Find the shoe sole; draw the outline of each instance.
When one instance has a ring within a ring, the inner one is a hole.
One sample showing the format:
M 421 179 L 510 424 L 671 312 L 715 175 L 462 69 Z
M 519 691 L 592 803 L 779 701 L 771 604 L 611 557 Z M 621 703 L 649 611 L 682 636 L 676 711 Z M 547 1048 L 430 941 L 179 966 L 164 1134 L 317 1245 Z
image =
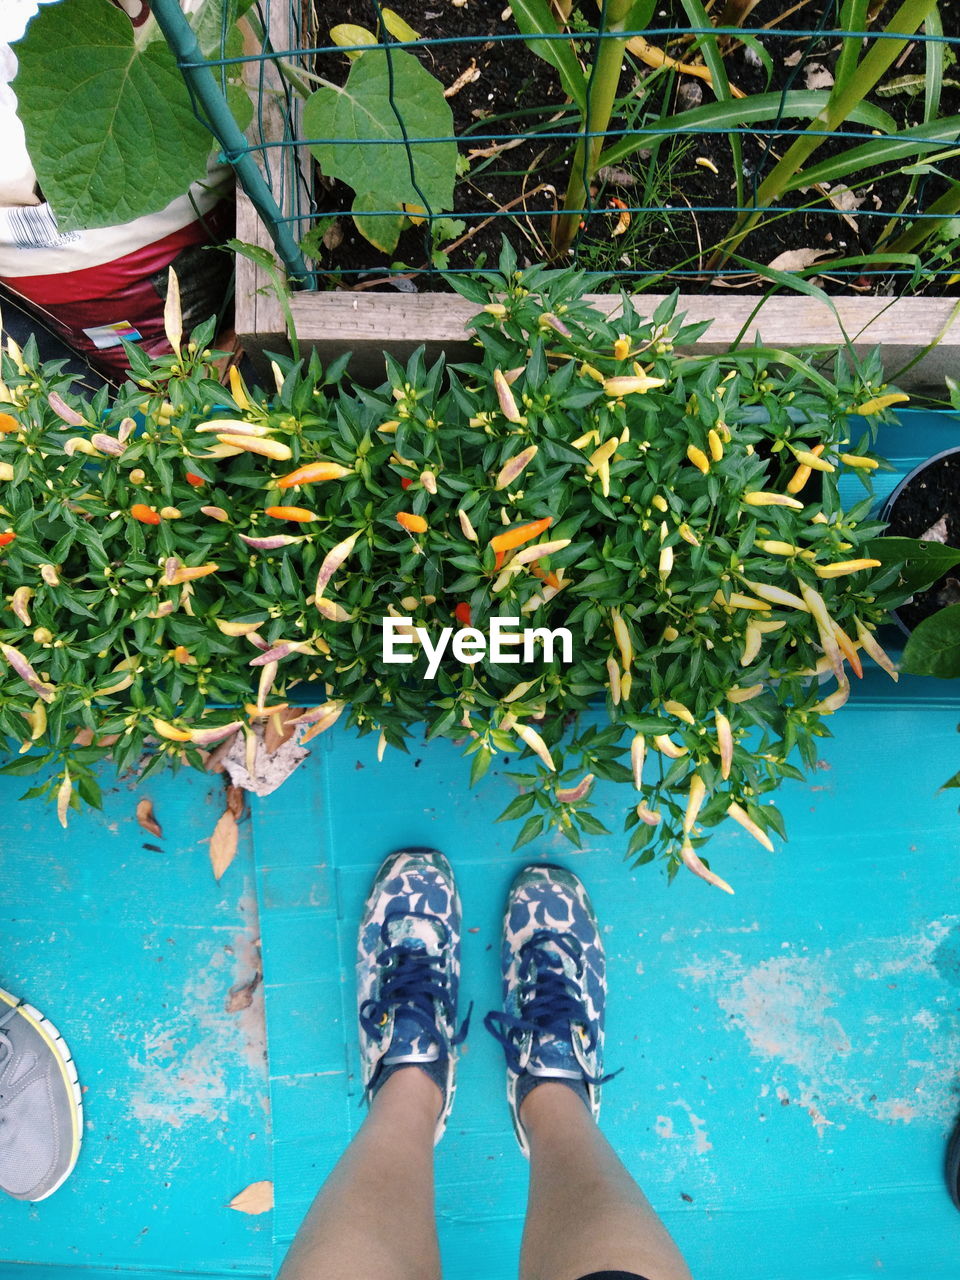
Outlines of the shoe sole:
M 0 988 L 0 1002 L 17 1009 L 20 1016 L 24 1016 L 54 1053 L 62 1077 L 74 1104 L 72 1115 L 72 1144 L 70 1161 L 66 1170 L 55 1184 L 41 1196 L 30 1199 L 30 1203 L 37 1203 L 49 1197 L 60 1188 L 75 1168 L 79 1154 L 83 1129 L 83 1114 L 82 1097 L 76 1068 L 68 1046 L 56 1026 L 30 1003 L 19 1003 L 16 997 Z

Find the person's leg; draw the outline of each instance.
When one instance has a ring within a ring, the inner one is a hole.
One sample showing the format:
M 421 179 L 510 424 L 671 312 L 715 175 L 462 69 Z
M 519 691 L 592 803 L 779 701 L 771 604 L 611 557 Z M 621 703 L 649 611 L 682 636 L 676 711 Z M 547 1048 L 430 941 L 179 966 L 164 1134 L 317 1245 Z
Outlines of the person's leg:
M 436 1084 L 420 1069 L 395 1070 L 373 1099 L 367 1118 L 320 1191 L 300 1229 L 279 1273 L 278 1280 L 437 1280 L 440 1269 L 434 1214 L 433 1160 L 435 1129 L 443 1098 Z
M 357 988 L 362 1077 L 370 1113 L 320 1191 L 285 1259 L 278 1280 L 437 1280 L 440 1269 L 434 1214 L 433 1149 L 443 1132 L 454 1096 L 457 1047 L 467 1030 L 455 1027 L 460 964 L 461 907 L 450 864 L 436 851 L 417 849 L 391 855 L 377 873 L 360 921 L 357 958 Z
M 589 897 L 580 879 L 565 868 L 546 864 L 528 866 L 516 876 L 508 895 L 502 943 L 503 1009 L 488 1014 L 484 1024 L 504 1046 L 507 1066 L 507 1095 L 518 1143 L 531 1162 L 530 1196 L 521 1257 L 521 1280 L 573 1280 L 619 1274 L 650 1280 L 689 1280 L 690 1273 L 671 1238 L 597 1126 L 602 1081 L 606 971 L 601 932 Z
M 520 1280 L 575 1280 L 601 1270 L 633 1272 L 650 1280 L 690 1280 L 690 1273 L 681 1254 L 647 1200 L 599 1129 L 581 1099 L 566 1084 L 543 1082 L 529 1092 L 519 1111 L 530 1144 L 530 1191 L 521 1257 Z

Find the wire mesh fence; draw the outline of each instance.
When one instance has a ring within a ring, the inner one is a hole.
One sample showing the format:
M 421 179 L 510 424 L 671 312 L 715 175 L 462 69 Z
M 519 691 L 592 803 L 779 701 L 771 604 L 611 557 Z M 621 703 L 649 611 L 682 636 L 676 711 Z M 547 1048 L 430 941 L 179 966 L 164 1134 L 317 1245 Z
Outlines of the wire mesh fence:
M 806 2 L 729 0 L 707 11 L 699 1 L 604 0 L 595 7 L 554 0 L 456 4 L 400 5 L 401 14 L 374 0 L 344 0 L 318 8 L 309 0 L 257 0 L 240 22 L 247 41 L 240 52 L 231 29 L 236 10 L 225 4 L 220 58 L 176 48 L 199 115 L 215 129 L 295 280 L 311 288 L 333 282 L 352 287 L 437 288 L 439 275 L 492 266 L 503 235 L 525 260 L 615 275 L 628 287 L 739 288 L 815 277 L 834 292 L 955 292 L 960 275 L 960 0 Z M 238 66 L 256 106 L 245 140 L 225 139 L 216 127 Z

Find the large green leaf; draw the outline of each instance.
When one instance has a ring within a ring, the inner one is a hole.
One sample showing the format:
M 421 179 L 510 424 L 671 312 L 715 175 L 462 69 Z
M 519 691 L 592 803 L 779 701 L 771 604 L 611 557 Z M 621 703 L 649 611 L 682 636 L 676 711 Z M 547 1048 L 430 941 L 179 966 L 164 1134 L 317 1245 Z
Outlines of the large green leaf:
M 42 8 L 16 47 L 20 67 L 14 85 L 29 152 L 42 189 L 64 231 L 121 224 L 163 208 L 204 175 L 212 142 L 210 133 L 195 118 L 183 79 L 167 43 L 159 41 L 137 50 L 131 20 L 107 0 L 66 0 Z
M 880 560 L 884 564 L 901 564 L 900 576 L 905 589 L 915 593 L 924 591 L 945 574 L 960 563 L 960 550 L 937 542 L 890 536 L 874 539 L 864 547 L 864 554 Z
M 960 676 L 960 604 L 954 604 L 923 620 L 911 633 L 903 652 L 903 670 L 913 674 L 950 678 Z
M 311 150 L 326 176 L 341 179 L 355 191 L 353 214 L 359 232 L 375 246 L 389 253 L 395 248 L 403 222 L 403 205 L 436 213 L 452 208 L 457 156 L 455 141 L 427 142 L 418 139 L 452 138 L 454 130 L 452 114 L 441 85 L 410 52 L 369 50 L 353 62 L 343 88 L 321 87 L 307 100 L 302 118 Z M 367 216 L 374 211 L 398 210 L 397 216 Z M 405 145 L 398 112 L 410 146 Z

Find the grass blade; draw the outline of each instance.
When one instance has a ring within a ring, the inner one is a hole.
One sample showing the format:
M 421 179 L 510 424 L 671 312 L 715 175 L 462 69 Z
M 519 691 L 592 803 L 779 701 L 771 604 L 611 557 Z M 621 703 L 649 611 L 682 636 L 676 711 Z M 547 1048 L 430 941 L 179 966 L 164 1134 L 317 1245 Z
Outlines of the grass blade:
M 775 91 L 742 99 L 710 104 L 662 118 L 653 133 L 630 133 L 611 144 L 602 154 L 599 161 L 600 166 L 620 163 L 639 149 L 679 134 L 696 134 L 708 131 L 722 132 L 742 125 L 757 124 L 769 120 L 792 119 L 815 119 L 826 107 L 830 95 L 822 90 L 797 90 L 783 94 Z M 869 128 L 876 128 L 877 108 L 863 102 L 853 109 L 848 118 Z
M 519 30 L 527 39 L 528 47 L 539 57 L 555 68 L 559 75 L 564 89 L 582 111 L 586 111 L 586 94 L 587 78 L 573 50 L 572 44 L 562 40 L 537 40 L 536 36 L 557 33 L 560 29 L 546 0 L 516 0 L 510 7 Z

